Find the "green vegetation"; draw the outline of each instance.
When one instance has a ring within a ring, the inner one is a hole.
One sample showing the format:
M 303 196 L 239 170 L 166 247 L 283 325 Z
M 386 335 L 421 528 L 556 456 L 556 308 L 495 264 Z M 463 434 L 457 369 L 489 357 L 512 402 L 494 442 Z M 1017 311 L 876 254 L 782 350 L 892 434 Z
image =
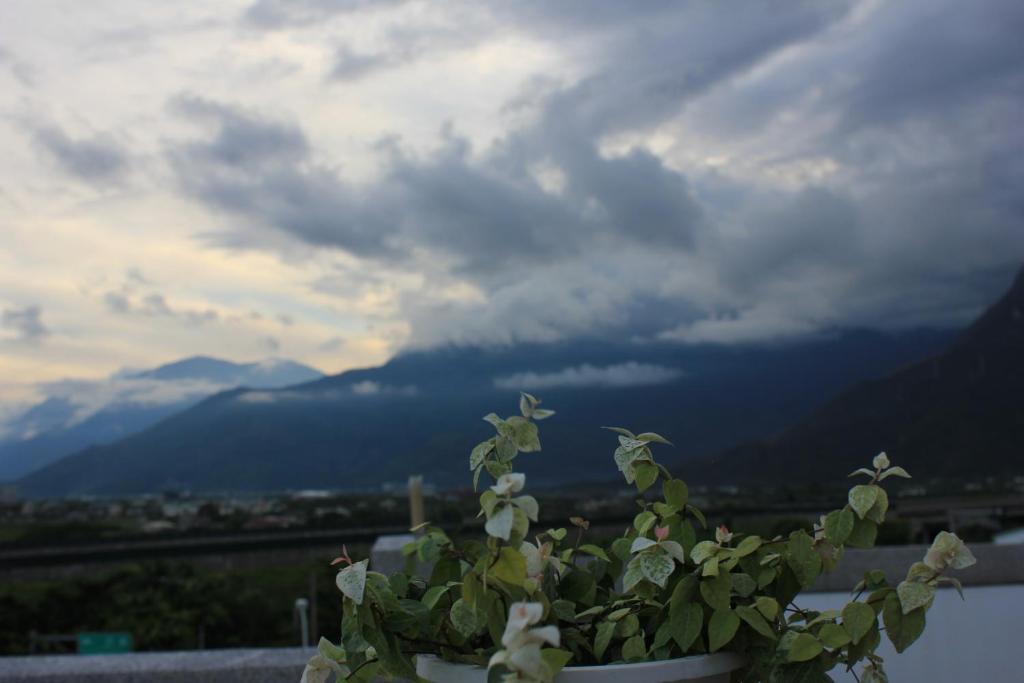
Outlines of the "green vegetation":
M 839 563 L 845 547 L 872 548 L 890 505 L 884 481 L 911 476 L 882 453 L 851 475 L 868 479 L 850 489 L 845 506 L 822 516 L 810 529 L 798 528 L 770 538 L 718 528 L 711 539 L 699 540 L 697 527 L 708 527 L 704 515 L 691 501 L 688 486 L 655 460 L 652 445 L 672 445 L 659 434 L 610 427 L 619 437 L 613 459 L 627 482 L 636 486 L 638 512 L 626 533 L 601 546 L 586 536 L 591 523 L 579 516 L 570 518 L 574 529 L 550 528 L 529 540 L 531 523 L 538 523 L 539 502 L 523 492 L 527 478 L 512 468 L 517 455 L 541 450 L 536 420 L 551 416 L 532 395 L 522 394 L 519 414 L 503 419 L 492 413 L 485 417 L 497 434 L 472 449 L 469 462 L 475 487 L 485 472 L 494 482 L 478 499 L 487 539 L 455 542 L 440 528 L 427 526 L 419 539 L 406 547 L 408 570 L 389 577 L 368 570 L 368 560 L 355 561 L 346 550 L 336 561 L 343 608 L 340 644 L 322 639 L 302 678 L 306 683 L 324 682 L 333 675 L 347 681 L 367 681 L 379 673 L 416 679 L 413 654 L 430 653 L 452 662 L 488 666 L 488 683 L 550 683 L 564 666 L 665 660 L 690 654 L 732 651 L 745 655 L 746 663 L 738 678 L 745 681 L 827 681 L 830 669 L 863 664 L 861 683 L 886 681 L 882 659 L 876 653 L 883 632 L 900 653 L 919 637 L 939 583 L 959 584 L 943 572 L 970 566 L 976 560 L 956 535 L 941 532 L 922 561 L 915 563 L 897 586 L 890 586 L 881 572 L 869 571 L 854 589 L 855 597 L 839 609 L 820 613 L 799 608 L 796 597 Z M 412 574 L 418 560 L 432 565 L 429 578 Z M 653 499 L 642 494 L 660 488 L 661 495 Z
M 42 634 L 73 634 L 84 631 L 124 631 L 132 633 L 136 650 L 175 650 L 179 649 L 299 645 L 299 638 L 293 613 L 295 597 L 309 597 L 309 574 L 315 575 L 318 608 L 316 633 L 335 633 L 341 618 L 341 608 L 335 597 L 334 572 L 326 562 L 233 571 L 207 571 L 186 563 L 151 562 L 126 565 L 99 575 L 59 581 L 4 581 L 0 586 L 0 655 L 26 654 L 30 652 L 32 630 Z

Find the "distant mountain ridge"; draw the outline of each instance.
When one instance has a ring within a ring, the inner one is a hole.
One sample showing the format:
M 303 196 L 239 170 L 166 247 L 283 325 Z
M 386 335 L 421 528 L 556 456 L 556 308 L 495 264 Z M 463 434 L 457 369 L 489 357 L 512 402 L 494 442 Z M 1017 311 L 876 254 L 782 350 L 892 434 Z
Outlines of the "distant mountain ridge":
M 868 461 L 874 453 L 885 449 L 893 460 L 923 479 L 934 476 L 1024 475 L 1024 267 L 1007 292 L 960 335 L 947 350 L 878 379 L 862 382 L 836 397 L 777 438 L 744 444 L 710 460 L 717 481 L 758 481 L 782 471 L 788 480 L 805 481 L 839 477 Z
M 216 393 L 232 387 L 275 388 L 314 380 L 324 376 L 319 371 L 291 360 L 273 359 L 252 363 L 237 363 L 204 356 L 195 356 L 145 370 L 123 370 L 105 380 L 93 381 L 69 380 L 55 383 L 48 388 L 54 394 L 2 425 L 5 437 L 0 440 L 0 481 L 17 478 L 91 445 L 109 443 L 139 431 Z
M 277 390 L 233 390 L 213 396 L 142 431 L 111 444 L 89 448 L 25 477 L 17 485 L 25 496 L 140 493 L 174 489 L 201 491 L 262 491 L 304 488 L 373 489 L 420 472 L 442 488 L 468 485 L 467 457 L 472 445 L 489 435 L 490 427 L 479 418 L 490 410 L 509 415 L 516 410 L 518 389 L 534 389 L 559 414 L 543 426 L 544 451 L 522 458 L 524 471 L 536 485 L 607 479 L 615 475 L 610 457 L 615 445 L 601 425 L 616 424 L 665 433 L 680 446 L 670 453 L 692 456 L 710 452 L 783 428 L 844 387 L 938 351 L 952 339 L 949 331 L 918 331 L 900 334 L 851 330 L 787 345 L 739 346 L 610 343 L 594 340 L 503 348 L 446 348 L 402 354 L 380 367 L 352 371 Z
M 260 362 L 244 363 L 236 363 L 212 357 L 199 355 L 166 364 L 153 369 L 138 371 L 126 371 L 121 376 L 137 379 L 172 380 L 201 380 L 236 386 L 247 386 L 255 388 L 273 388 L 287 386 L 315 380 L 323 377 L 322 373 L 306 365 L 285 359 L 268 359 Z

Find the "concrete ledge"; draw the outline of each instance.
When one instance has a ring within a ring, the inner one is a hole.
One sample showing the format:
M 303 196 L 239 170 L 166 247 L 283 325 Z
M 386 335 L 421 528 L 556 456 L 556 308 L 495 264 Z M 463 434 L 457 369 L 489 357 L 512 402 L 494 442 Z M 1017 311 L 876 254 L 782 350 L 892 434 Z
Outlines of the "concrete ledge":
M 12 657 L 0 657 L 0 679 L 6 683 L 40 683 L 44 681 L 71 681 L 81 683 L 298 683 L 306 661 L 316 650 L 299 648 L 275 649 L 235 649 L 125 654 L 119 655 L 59 655 Z
M 867 571 L 878 569 L 884 572 L 889 582 L 895 584 L 904 578 L 909 567 L 915 562 L 922 560 L 928 548 L 925 544 L 912 546 L 883 546 L 865 550 L 847 549 L 837 570 L 830 574 L 823 574 L 811 590 L 816 592 L 849 591 L 861 580 Z M 978 560 L 977 564 L 967 569 L 949 573 L 967 586 L 1000 585 L 1024 583 L 1024 544 L 1011 545 L 969 544 L 971 550 Z
M 399 534 L 395 535 L 382 535 L 377 538 L 371 550 L 370 557 L 370 569 L 388 575 L 405 571 L 406 558 L 401 551 L 405 545 L 416 540 L 417 536 L 410 534 Z M 430 577 L 431 565 L 423 562 L 417 562 L 416 572 L 419 576 Z

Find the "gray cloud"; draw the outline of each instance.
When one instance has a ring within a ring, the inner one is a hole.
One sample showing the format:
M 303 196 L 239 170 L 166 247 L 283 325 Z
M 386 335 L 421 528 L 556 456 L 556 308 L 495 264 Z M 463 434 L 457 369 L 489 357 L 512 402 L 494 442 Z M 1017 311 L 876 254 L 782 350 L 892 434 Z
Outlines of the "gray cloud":
M 0 46 L 0 67 L 4 67 L 21 85 L 28 87 L 34 86 L 35 78 L 35 70 L 27 63 L 8 50 Z
M 43 125 L 35 128 L 33 137 L 38 146 L 47 152 L 59 165 L 66 172 L 88 182 L 103 182 L 118 178 L 127 167 L 129 159 L 125 151 L 108 136 L 96 136 L 86 139 L 73 139 L 60 128 L 54 125 Z
M 432 22 L 410 22 L 394 21 L 372 48 L 354 49 L 350 44 L 342 44 L 336 51 L 334 65 L 329 74 L 332 79 L 340 81 L 352 81 L 368 77 L 379 72 L 416 62 L 422 59 L 465 49 L 476 45 L 495 32 L 495 19 L 480 10 L 484 9 L 473 4 L 463 5 L 454 3 L 447 6 L 446 11 L 438 14 Z
M 578 79 L 563 84 L 539 74 L 505 110 L 521 121 L 488 146 L 475 148 L 451 125 L 441 131 L 435 151 L 417 154 L 394 140 L 380 146 L 385 171 L 373 183 L 355 184 L 312 158 L 308 139 L 298 127 L 220 102 L 179 109 L 208 128 L 170 152 L 182 187 L 196 199 L 237 219 L 239 226 L 219 239 L 236 248 L 269 243 L 267 233 L 426 273 L 430 283 L 465 278 L 485 292 L 485 303 L 431 299 L 429 288 L 404 294 L 400 305 L 415 344 L 541 341 L 593 333 L 684 341 L 742 342 L 809 334 L 837 327 L 959 324 L 994 296 L 1024 258 L 1024 135 L 1024 49 L 1014 33 L 1024 11 L 1010 0 L 968 4 L 919 0 L 870 6 L 846 2 L 747 3 L 523 3 L 490 5 L 474 18 L 474 40 L 517 32 L 559 44 L 586 68 Z M 365 78 L 465 44 L 468 39 L 427 24 L 402 40 L 387 38 L 371 48 L 342 47 L 334 68 L 336 78 Z M 249 8 L 247 21 L 279 29 L 363 9 L 360 2 L 258 3 Z M 608 151 L 618 136 L 640 140 L 660 130 L 674 141 L 665 152 L 639 146 Z M 722 157 L 722 166 L 701 166 L 700 157 Z
M 345 339 L 339 336 L 335 336 L 325 341 L 318 346 L 318 350 L 326 352 L 334 352 L 342 350 L 346 345 Z
M 673 381 L 685 375 L 681 370 L 664 366 L 632 361 L 603 367 L 585 364 L 548 373 L 522 372 L 493 379 L 495 386 L 501 389 L 528 390 L 538 390 L 552 388 L 571 387 L 575 388 L 584 387 L 615 388 L 661 384 Z
M 362 10 L 375 10 L 401 4 L 406 0 L 257 0 L 248 7 L 242 15 L 245 23 L 255 28 L 272 30 L 296 26 L 302 26 L 322 21 L 335 16 L 347 14 Z
M 198 326 L 218 321 L 221 315 L 213 308 L 201 309 L 185 308 L 171 305 L 163 294 L 154 292 L 135 294 L 132 287 L 126 286 L 119 290 L 112 290 L 104 293 L 103 298 L 104 303 L 110 311 L 123 315 L 135 315 L 147 317 L 162 317 L 175 318 L 190 326 Z
M 22 308 L 6 308 L 0 316 L 0 326 L 14 331 L 18 338 L 22 340 L 38 340 L 50 335 L 50 329 L 42 322 L 42 308 L 37 305 L 29 305 Z
M 265 162 L 238 166 L 223 141 L 229 137 L 257 150 L 268 145 L 260 138 L 280 139 L 280 128 L 217 104 L 222 114 L 218 131 L 209 141 L 187 143 L 171 154 L 185 190 L 207 204 L 288 233 L 314 245 L 337 247 L 359 256 L 407 258 L 413 249 L 427 247 L 455 260 L 458 272 L 485 279 L 528 262 L 547 262 L 584 253 L 595 245 L 638 242 L 669 249 L 690 249 L 702 214 L 682 175 L 665 167 L 658 158 L 639 149 L 622 158 L 604 159 L 590 140 L 562 145 L 555 163 L 565 167 L 569 180 L 562 195 L 549 193 L 529 170 L 533 162 L 542 160 L 530 152 L 534 142 L 517 135 L 485 154 L 482 162 L 472 158 L 469 142 L 449 129 L 442 132 L 442 146 L 427 157 L 415 157 L 392 145 L 384 178 L 370 186 L 356 187 L 311 162 L 305 146 L 293 145 L 294 156 L 260 157 Z M 244 234 L 231 237 L 232 244 L 245 244 Z M 247 133 L 226 135 L 225 130 L 236 127 Z

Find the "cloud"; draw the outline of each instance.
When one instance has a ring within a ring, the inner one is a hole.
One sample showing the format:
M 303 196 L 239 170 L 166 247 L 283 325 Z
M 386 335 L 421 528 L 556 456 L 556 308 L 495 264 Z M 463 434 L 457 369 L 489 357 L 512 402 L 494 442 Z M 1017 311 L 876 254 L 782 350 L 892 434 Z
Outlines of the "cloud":
M 145 317 L 161 317 L 176 318 L 189 326 L 194 327 L 216 322 L 220 319 L 220 313 L 212 308 L 192 308 L 173 306 L 169 303 L 164 295 L 158 292 L 141 293 L 137 294 L 134 286 L 127 284 L 120 289 L 107 291 L 103 295 L 103 302 L 110 311 L 120 315 L 133 315 Z
M 100 135 L 85 139 L 73 139 L 60 128 L 55 125 L 42 125 L 35 128 L 33 137 L 37 145 L 47 152 L 65 172 L 87 182 L 94 183 L 103 182 L 118 178 L 127 169 L 129 158 L 122 148 L 108 136 Z
M 41 131 L 37 146 L 75 177 L 132 178 L 132 190 L 84 202 L 73 193 L 53 203 L 59 173 L 24 160 L 16 138 L 0 126 L 11 153 L 1 203 L 26 219 L 13 244 L 26 264 L 49 257 L 30 235 L 86 233 L 98 256 L 86 259 L 78 241 L 61 260 L 81 283 L 98 258 L 115 258 L 122 269 L 142 257 L 161 284 L 95 285 L 107 316 L 93 326 L 173 329 L 174 325 L 124 325 L 117 315 L 161 317 L 203 327 L 203 332 L 258 348 L 265 334 L 287 334 L 287 348 L 309 350 L 343 332 L 348 342 L 337 363 L 375 362 L 399 348 L 592 338 L 689 343 L 754 343 L 850 328 L 961 324 L 997 295 L 1024 258 L 1024 135 L 1024 48 L 1014 29 L 1024 18 L 1020 2 L 956 3 L 952 0 L 854 1 L 649 2 L 369 3 L 359 0 L 258 0 L 237 8 L 148 13 L 143 54 L 91 50 L 88 69 L 74 61 L 78 42 L 14 35 L 4 44 L 48 67 L 21 120 L 60 121 L 67 127 Z M 107 92 L 114 77 L 137 86 L 138 95 L 97 106 L 85 93 Z M 81 39 L 90 45 L 133 31 L 105 17 Z M 57 306 L 33 293 L 17 294 L 69 324 L 69 302 Z M 209 325 L 217 311 L 226 323 L 251 310 L 264 317 L 261 325 Z M 186 275 L 192 263 L 215 266 L 198 280 Z M 276 324 L 281 312 L 296 315 L 292 327 Z M 37 289 L 54 278 L 21 278 Z
M 419 392 L 415 385 L 395 386 L 383 384 L 376 381 L 369 380 L 365 380 L 352 384 L 350 388 L 352 393 L 357 396 L 374 396 L 383 394 L 407 396 L 414 396 Z
M 243 15 L 244 22 L 254 28 L 273 30 L 316 23 L 335 16 L 349 14 L 363 10 L 375 10 L 401 4 L 406 0 L 258 0 L 247 7 Z
M 50 335 L 52 331 L 42 322 L 42 308 L 38 305 L 29 305 L 22 308 L 12 308 L 4 309 L 0 319 L 0 326 L 14 331 L 18 339 L 26 341 L 33 341 L 40 340 Z
M 236 401 L 244 403 L 265 404 L 269 404 L 299 400 L 305 397 L 300 392 L 284 391 L 278 391 L 247 391 L 240 394 L 235 398 Z
M 318 347 L 318 350 L 325 352 L 334 352 L 342 350 L 346 345 L 346 341 L 343 337 L 335 336 L 321 343 Z
M 19 58 L 9 50 L 0 47 L 0 67 L 5 67 L 9 72 L 22 86 L 29 87 L 33 86 L 35 82 L 35 70 L 27 63 Z
M 203 363 L 193 365 L 188 376 L 166 371 L 166 367 L 146 370 L 124 368 L 103 379 L 66 379 L 35 385 L 33 394 L 42 401 L 26 407 L 26 400 L 19 401 L 21 411 L 0 403 L 0 432 L 22 439 L 30 438 L 42 432 L 70 428 L 104 411 L 115 411 L 141 407 L 150 408 L 164 406 L 180 407 L 216 393 L 241 386 L 254 387 L 254 391 L 245 392 L 239 400 L 258 402 L 269 396 L 279 398 L 295 398 L 287 391 L 265 391 L 310 379 L 306 372 L 299 375 L 280 361 L 268 360 L 263 362 L 225 367 L 219 361 L 212 370 Z
M 495 386 L 500 389 L 535 390 L 554 388 L 582 388 L 586 387 L 613 388 L 654 385 L 668 383 L 683 377 L 685 373 L 681 370 L 664 366 L 631 361 L 629 362 L 602 367 L 585 364 L 547 373 L 523 372 L 493 379 Z

